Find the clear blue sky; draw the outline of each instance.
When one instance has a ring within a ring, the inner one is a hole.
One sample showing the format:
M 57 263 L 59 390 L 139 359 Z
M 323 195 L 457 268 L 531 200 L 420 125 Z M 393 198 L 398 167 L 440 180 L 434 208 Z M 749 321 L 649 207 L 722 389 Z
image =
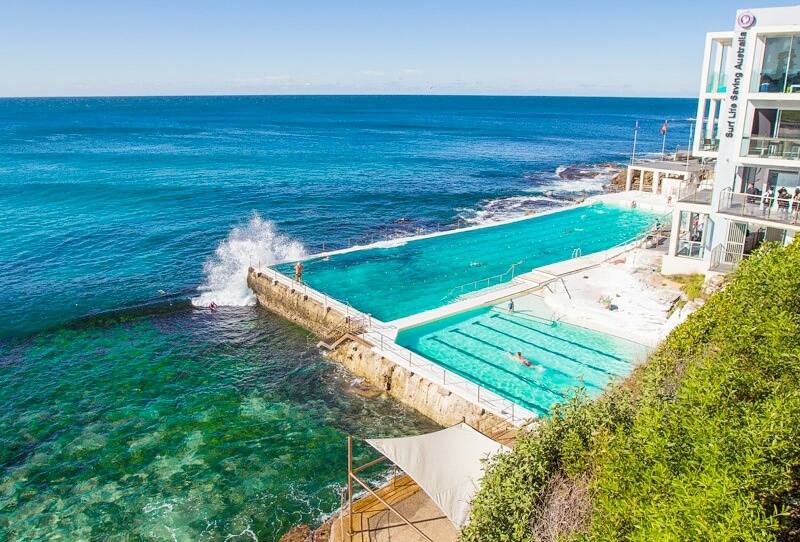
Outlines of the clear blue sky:
M 553 0 L 469 0 L 319 1 L 165 0 L 159 1 L 3 0 L 0 12 L 0 96 L 328 93 L 432 93 L 654 96 L 696 96 L 705 31 L 732 30 L 736 8 L 790 5 L 798 3 L 774 1 L 750 4 L 728 0 L 693 0 L 620 2 Z

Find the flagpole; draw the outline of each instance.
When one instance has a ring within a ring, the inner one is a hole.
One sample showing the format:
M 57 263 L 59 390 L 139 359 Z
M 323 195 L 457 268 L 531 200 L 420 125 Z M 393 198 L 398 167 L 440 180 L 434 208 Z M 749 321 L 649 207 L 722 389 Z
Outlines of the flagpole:
M 666 125 L 667 127 L 667 121 L 665 121 L 663 126 L 662 127 L 662 160 L 666 159 L 665 158 L 665 150 L 666 136 L 667 130 Z
M 634 134 L 633 146 L 631 158 L 631 164 L 633 164 L 635 157 L 636 148 L 638 132 L 639 130 L 639 121 L 637 120 L 635 125 Z

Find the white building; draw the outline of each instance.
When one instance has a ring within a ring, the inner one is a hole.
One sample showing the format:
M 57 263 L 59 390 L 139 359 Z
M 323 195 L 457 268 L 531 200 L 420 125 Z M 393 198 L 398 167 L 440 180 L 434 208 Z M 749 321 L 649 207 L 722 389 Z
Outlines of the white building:
M 663 273 L 727 272 L 763 242 L 789 243 L 799 230 L 800 195 L 793 201 L 795 193 L 800 194 L 800 6 L 738 11 L 733 31 L 708 33 L 706 41 L 693 149 L 693 155 L 715 162 L 713 179 L 682 194 L 675 200 L 669 251 L 663 262 Z

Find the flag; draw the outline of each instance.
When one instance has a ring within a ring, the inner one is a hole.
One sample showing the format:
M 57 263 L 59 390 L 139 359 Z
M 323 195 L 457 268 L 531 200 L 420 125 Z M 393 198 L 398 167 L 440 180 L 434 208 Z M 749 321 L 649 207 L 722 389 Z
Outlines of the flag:
M 660 132 L 662 136 L 666 135 L 668 128 L 668 121 L 665 120 L 663 124 L 660 129 Z

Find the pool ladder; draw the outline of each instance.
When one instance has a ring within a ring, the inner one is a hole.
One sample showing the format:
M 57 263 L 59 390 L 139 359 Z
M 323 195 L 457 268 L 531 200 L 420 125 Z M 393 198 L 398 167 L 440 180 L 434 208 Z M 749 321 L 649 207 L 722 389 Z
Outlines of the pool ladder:
M 579 258 L 582 256 L 582 252 L 580 247 L 576 248 L 572 251 L 572 253 L 571 258 L 574 259 Z

